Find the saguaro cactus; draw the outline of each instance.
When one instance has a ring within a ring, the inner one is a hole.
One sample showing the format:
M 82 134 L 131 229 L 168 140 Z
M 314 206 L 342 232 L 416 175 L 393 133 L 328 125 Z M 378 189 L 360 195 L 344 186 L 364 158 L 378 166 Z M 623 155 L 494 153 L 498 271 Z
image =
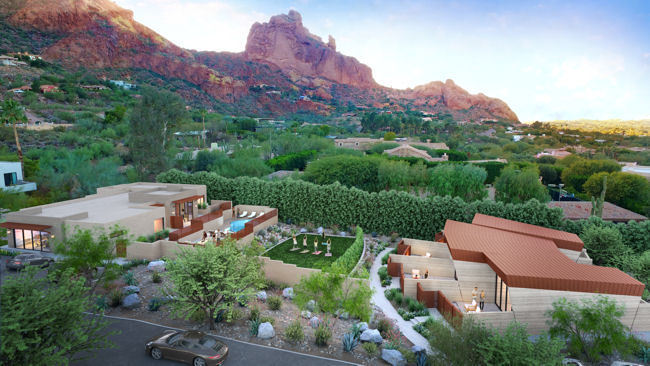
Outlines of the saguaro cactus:
M 603 188 L 602 190 L 599 198 L 594 198 L 592 195 L 592 203 L 591 216 L 596 216 L 600 218 L 602 218 L 603 208 L 604 205 L 607 186 L 607 176 L 603 176 Z

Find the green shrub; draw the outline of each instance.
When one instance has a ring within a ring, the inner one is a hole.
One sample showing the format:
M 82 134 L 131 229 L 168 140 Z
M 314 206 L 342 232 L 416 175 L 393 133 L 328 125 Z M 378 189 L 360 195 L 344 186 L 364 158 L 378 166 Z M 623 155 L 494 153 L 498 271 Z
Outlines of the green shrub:
M 329 326 L 330 325 L 323 322 L 316 329 L 314 333 L 315 339 L 315 344 L 318 346 L 326 346 L 331 338 L 332 336 L 332 332 Z
M 156 271 L 155 270 L 152 274 L 152 282 L 155 283 L 161 283 L 162 281 L 162 277 L 160 273 Z
M 393 249 L 387 253 L 382 257 L 382 265 L 386 265 L 388 261 L 390 254 L 393 254 L 397 252 L 397 249 L 395 248 Z
M 204 311 L 200 309 L 198 309 L 196 310 L 190 314 L 189 319 L 194 322 L 201 323 L 205 321 L 206 317 L 206 315 Z
M 101 312 L 105 311 L 108 307 L 109 305 L 105 296 L 101 296 L 97 298 L 95 304 L 97 311 Z
M 378 270 L 378 275 L 381 281 L 382 281 L 386 280 L 389 276 L 387 271 L 387 267 L 380 267 Z
M 270 310 L 280 310 L 282 306 L 282 299 L 281 297 L 276 295 L 268 296 L 267 303 Z
M 259 306 L 255 305 L 251 305 L 249 309 L 250 311 L 249 316 L 249 320 L 254 320 L 259 318 L 260 316 L 260 310 Z
M 236 321 L 242 319 L 244 315 L 242 310 L 238 308 L 233 308 L 228 312 L 227 312 L 226 320 L 229 324 Z
M 4 249 L 0 249 L 0 256 L 11 256 L 11 257 L 15 256 L 19 254 L 18 252 L 6 250 Z
M 382 335 L 387 333 L 392 327 L 392 325 L 389 320 L 385 318 L 382 318 L 378 320 L 376 329 L 382 334 Z
M 267 322 L 272 324 L 273 326 L 275 323 L 275 318 L 274 318 L 270 316 L 261 316 L 259 317 L 260 323 L 264 323 Z
M 132 286 L 137 286 L 138 284 L 138 282 L 133 272 L 127 271 L 129 272 L 124 273 L 123 278 L 123 279 L 127 285 Z
M 355 339 L 359 339 L 362 332 L 361 331 L 361 327 L 360 329 L 359 323 L 356 323 L 352 325 L 350 329 L 350 333 L 354 336 Z
M 151 298 L 148 304 L 148 310 L 151 311 L 158 311 L 159 309 L 162 305 L 162 301 L 158 298 Z
M 289 342 L 296 343 L 303 341 L 304 337 L 304 331 L 301 323 L 299 319 L 296 319 L 288 325 L 285 329 L 285 337 Z
M 362 347 L 368 355 L 369 357 L 373 358 L 377 356 L 378 354 L 378 348 L 376 344 L 372 342 L 367 342 L 362 344 Z
M 257 336 L 260 324 L 263 323 L 258 319 L 254 319 L 249 321 L 249 334 L 252 336 Z
M 116 288 L 111 291 L 109 295 L 109 304 L 111 307 L 115 307 L 119 306 L 124 296 L 123 292 L 119 289 Z

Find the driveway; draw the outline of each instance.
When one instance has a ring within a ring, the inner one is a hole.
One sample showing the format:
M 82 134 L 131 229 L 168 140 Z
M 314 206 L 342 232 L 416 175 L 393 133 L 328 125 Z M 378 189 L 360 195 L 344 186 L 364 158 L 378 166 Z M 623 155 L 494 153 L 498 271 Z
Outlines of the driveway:
M 134 365 L 150 365 L 154 366 L 181 365 L 175 362 L 164 360 L 157 361 L 145 354 L 144 347 L 146 342 L 164 330 L 169 328 L 149 323 L 132 320 L 110 318 L 109 330 L 118 330 L 122 333 L 111 337 L 111 341 L 114 342 L 116 348 L 97 352 L 92 358 L 74 363 L 75 366 L 119 365 L 123 366 Z M 261 365 L 277 366 L 296 365 L 333 366 L 356 365 L 351 363 L 293 352 L 240 341 L 231 340 L 218 337 L 224 341 L 229 348 L 229 356 L 223 365 L 228 366 Z

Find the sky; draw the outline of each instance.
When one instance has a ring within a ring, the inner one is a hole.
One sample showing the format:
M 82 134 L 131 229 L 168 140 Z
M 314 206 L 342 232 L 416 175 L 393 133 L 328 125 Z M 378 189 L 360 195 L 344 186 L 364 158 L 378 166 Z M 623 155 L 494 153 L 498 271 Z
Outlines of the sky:
M 650 119 L 650 1 L 529 1 L 525 0 L 499 1 L 414 1 L 354 0 L 350 1 L 276 0 L 113 0 L 119 5 L 134 11 L 134 18 L 181 47 L 200 50 L 242 52 L 251 26 L 254 22 L 266 22 L 273 15 L 295 10 L 302 14 L 303 24 L 313 33 L 325 40 L 331 34 L 336 40 L 337 50 L 371 67 L 376 81 L 382 85 L 402 89 L 424 84 L 430 81 L 451 79 L 471 93 L 481 93 L 504 100 L 523 121 L 570 119 Z

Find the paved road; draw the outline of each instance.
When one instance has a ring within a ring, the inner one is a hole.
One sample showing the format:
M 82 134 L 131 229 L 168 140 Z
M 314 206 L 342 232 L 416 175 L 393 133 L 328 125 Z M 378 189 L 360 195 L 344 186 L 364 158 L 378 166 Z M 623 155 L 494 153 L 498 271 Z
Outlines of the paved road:
M 117 348 L 99 351 L 94 358 L 74 363 L 73 366 L 85 366 L 118 365 L 122 366 L 137 365 L 168 366 L 181 364 L 165 360 L 156 361 L 144 353 L 144 346 L 146 341 L 157 335 L 163 330 L 168 328 L 135 321 L 127 320 L 110 319 L 109 330 L 118 330 L 122 333 L 111 338 Z M 223 366 L 266 365 L 272 366 L 303 365 L 324 366 L 329 365 L 340 366 L 353 364 L 330 359 L 321 358 L 248 343 L 222 339 L 229 346 L 229 355 Z

